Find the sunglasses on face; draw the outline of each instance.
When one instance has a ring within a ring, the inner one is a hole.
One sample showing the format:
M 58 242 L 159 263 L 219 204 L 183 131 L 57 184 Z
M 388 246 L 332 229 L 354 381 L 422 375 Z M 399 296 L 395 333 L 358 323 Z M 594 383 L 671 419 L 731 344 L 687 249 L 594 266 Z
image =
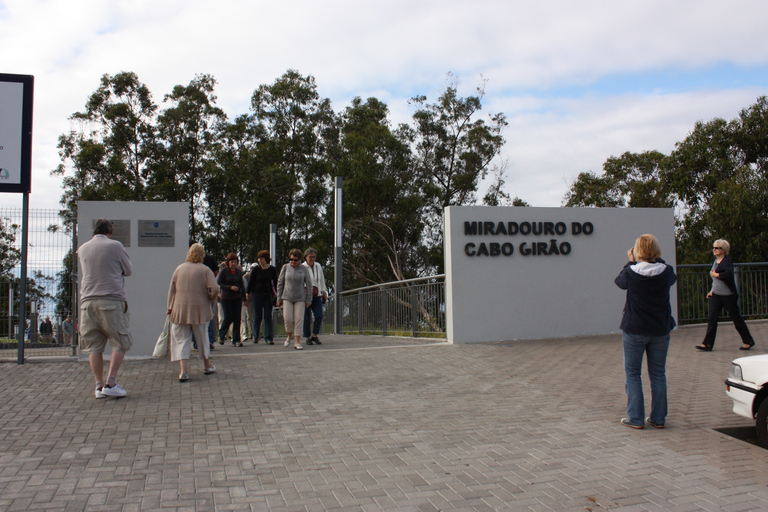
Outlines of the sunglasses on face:
M 722 248 L 720 247 L 715 247 L 717 246 L 713 247 L 713 250 L 722 250 Z
M 292 262 L 296 262 L 300 260 L 297 258 L 290 258 L 288 259 Z

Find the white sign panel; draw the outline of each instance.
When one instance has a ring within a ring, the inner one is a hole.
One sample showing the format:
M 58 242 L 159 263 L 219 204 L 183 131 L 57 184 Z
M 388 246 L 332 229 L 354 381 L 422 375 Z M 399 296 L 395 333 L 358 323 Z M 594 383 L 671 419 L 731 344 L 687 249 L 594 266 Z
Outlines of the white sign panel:
M 651 233 L 660 240 L 663 260 L 675 266 L 674 214 L 671 209 L 536 208 L 470 206 L 445 208 L 445 247 L 447 332 L 449 341 L 464 343 L 577 336 L 618 332 L 626 293 L 613 283 L 627 261 L 627 251 L 641 234 Z M 673 311 L 676 317 L 676 292 L 672 289 Z
M 25 75 L 0 74 L 0 192 L 30 192 L 31 175 L 32 115 L 34 77 Z

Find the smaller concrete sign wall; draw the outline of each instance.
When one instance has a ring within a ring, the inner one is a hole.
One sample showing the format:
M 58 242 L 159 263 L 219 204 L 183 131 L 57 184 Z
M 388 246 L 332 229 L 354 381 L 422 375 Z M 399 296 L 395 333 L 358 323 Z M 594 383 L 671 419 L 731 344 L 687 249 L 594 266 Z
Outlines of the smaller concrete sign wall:
M 528 208 L 470 206 L 445 208 L 445 242 L 447 337 L 450 342 L 465 343 L 576 336 L 618 332 L 626 294 L 613 283 L 627 261 L 627 251 L 641 234 L 650 233 L 659 238 L 663 258 L 669 265 L 676 265 L 673 209 Z M 677 316 L 677 298 L 674 286 L 672 292 L 673 315 Z
M 101 218 L 119 221 L 120 232 L 114 239 L 129 241 L 129 245 L 126 249 L 131 259 L 133 274 L 126 278 L 128 305 L 131 317 L 131 331 L 134 345 L 127 358 L 150 358 L 165 320 L 167 294 L 172 274 L 176 267 L 185 261 L 189 245 L 189 204 L 185 202 L 103 202 L 81 201 L 78 205 L 78 247 L 92 238 L 94 220 Z

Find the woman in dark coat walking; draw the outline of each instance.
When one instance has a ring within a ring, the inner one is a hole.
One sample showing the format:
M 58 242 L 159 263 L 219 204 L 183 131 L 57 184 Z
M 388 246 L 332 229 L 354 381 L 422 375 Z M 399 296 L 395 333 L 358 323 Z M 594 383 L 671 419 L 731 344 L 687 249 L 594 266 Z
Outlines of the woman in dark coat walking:
M 217 283 L 221 289 L 220 301 L 222 306 L 223 316 L 223 321 L 219 333 L 219 338 L 222 344 L 230 325 L 232 325 L 233 346 L 243 347 L 240 337 L 241 311 L 243 301 L 245 298 L 245 291 L 244 280 L 242 272 L 238 266 L 238 259 L 237 255 L 233 253 L 228 253 L 226 260 L 226 266 L 220 272 L 217 278 Z
M 750 350 L 755 343 L 753 338 L 745 322 L 741 316 L 738 303 L 738 293 L 735 282 L 733 260 L 727 255 L 730 251 L 730 245 L 726 240 L 720 239 L 713 242 L 713 251 L 715 258 L 710 274 L 713 281 L 712 287 L 707 296 L 709 304 L 708 327 L 702 344 L 694 347 L 701 351 L 712 351 L 716 336 L 720 311 L 725 307 L 735 326 L 742 340 L 743 344 L 740 350 Z

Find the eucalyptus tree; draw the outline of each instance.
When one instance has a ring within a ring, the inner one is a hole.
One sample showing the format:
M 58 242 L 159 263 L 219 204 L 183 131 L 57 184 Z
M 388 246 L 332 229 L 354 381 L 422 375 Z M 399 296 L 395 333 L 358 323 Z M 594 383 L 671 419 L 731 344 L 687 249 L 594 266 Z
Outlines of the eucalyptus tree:
M 476 194 L 479 182 L 487 175 L 493 160 L 500 152 L 505 142 L 502 133 L 507 124 L 504 113 L 489 114 L 488 121 L 478 117 L 482 109 L 482 99 L 485 93 L 485 80 L 476 88 L 477 95 L 464 98 L 458 96 L 456 78 L 449 74 L 447 87 L 434 104 L 427 103 L 426 95 L 412 98 L 411 103 L 418 107 L 413 116 L 415 125 L 412 132 L 416 173 L 425 182 L 424 189 L 429 201 L 428 221 L 430 229 L 428 236 L 432 266 L 438 271 L 442 271 L 442 213 L 445 206 L 474 204 L 477 200 Z
M 146 196 L 146 165 L 154 133 L 153 123 L 157 108 L 148 89 L 133 72 L 121 72 L 113 76 L 106 74 L 101 77 L 100 87 L 88 98 L 84 111 L 74 113 L 70 118 L 74 129 L 59 137 L 58 149 L 62 162 L 52 173 L 63 176 L 64 192 L 60 202 L 70 209 L 79 200 L 143 200 Z
M 565 206 L 624 207 L 670 207 L 674 205 L 676 197 L 671 187 L 666 170 L 669 157 L 657 151 L 647 151 L 642 153 L 626 152 L 619 157 L 609 157 L 603 165 L 603 172 L 600 176 L 590 172 L 582 172 L 572 184 L 565 198 Z
M 216 82 L 212 75 L 198 74 L 187 86 L 177 85 L 163 99 L 171 105 L 158 115 L 156 125 L 156 135 L 152 149 L 152 159 L 148 166 L 150 171 L 147 180 L 147 198 L 168 201 L 187 201 L 190 205 L 190 237 L 196 240 L 203 234 L 205 213 L 208 208 L 205 192 L 207 182 L 213 173 L 215 148 L 219 129 L 226 120 L 223 110 L 216 106 L 216 97 L 214 93 Z
M 565 198 L 565 206 L 650 207 L 674 207 L 677 226 L 677 261 L 681 263 L 699 263 L 711 259 L 711 243 L 717 238 L 726 238 L 731 242 L 735 259 L 742 261 L 766 261 L 768 257 L 768 99 L 760 96 L 755 104 L 741 111 L 738 117 L 730 121 L 719 118 L 697 122 L 692 130 L 668 156 L 654 150 L 641 153 L 625 153 L 620 157 L 611 157 L 606 160 L 601 176 L 590 172 L 581 173 L 572 185 Z
M 233 122 L 220 125 L 214 157 L 214 165 L 206 183 L 205 194 L 207 207 L 205 212 L 206 232 L 203 243 L 208 251 L 221 258 L 230 252 L 236 252 L 247 262 L 255 262 L 258 250 L 266 248 L 268 243 L 269 223 L 279 221 L 275 211 L 281 214 L 282 210 L 276 201 L 272 191 L 273 187 L 259 163 L 258 148 L 264 137 L 264 129 L 253 122 L 252 115 L 240 115 Z
M 423 192 L 424 180 L 413 173 L 413 163 L 408 143 L 401 128 L 393 133 L 388 120 L 389 111 L 386 104 L 372 97 L 364 102 L 358 97 L 341 113 L 338 152 L 333 153 L 338 174 L 344 178 L 344 250 L 349 256 L 345 261 L 345 284 L 352 287 L 403 279 L 418 276 L 424 268 L 422 238 L 427 201 Z
M 289 70 L 272 84 L 259 86 L 253 94 L 251 99 L 252 121 L 264 135 L 257 149 L 261 177 L 269 186 L 270 199 L 282 209 L 280 217 L 274 219 L 280 230 L 280 250 L 283 254 L 291 245 L 302 246 L 317 242 L 319 234 L 324 230 L 324 219 L 330 198 L 331 183 L 329 163 L 327 159 L 328 145 L 333 143 L 335 124 L 335 116 L 329 99 L 320 98 L 314 77 L 301 75 L 298 71 Z
M 755 104 L 741 111 L 738 117 L 730 121 L 717 118 L 707 122 L 698 122 L 690 134 L 676 146 L 670 156 L 669 179 L 681 205 L 680 230 L 678 241 L 678 252 L 682 261 L 697 261 L 711 257 L 711 242 L 718 238 L 726 238 L 731 242 L 735 259 L 743 261 L 767 261 L 768 255 L 768 99 L 764 96 L 758 98 Z

